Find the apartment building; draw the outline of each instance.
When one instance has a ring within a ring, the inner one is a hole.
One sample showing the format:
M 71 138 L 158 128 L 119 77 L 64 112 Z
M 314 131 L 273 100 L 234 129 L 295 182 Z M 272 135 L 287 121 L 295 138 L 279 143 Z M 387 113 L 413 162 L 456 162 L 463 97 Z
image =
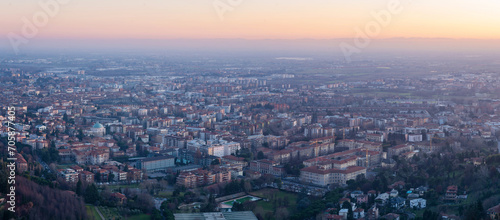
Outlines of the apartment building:
M 344 185 L 349 180 L 355 180 L 358 175 L 366 175 L 366 168 L 357 166 L 350 166 L 345 169 L 341 169 L 331 168 L 331 166 L 325 166 L 319 165 L 317 166 L 312 166 L 301 169 L 300 179 L 302 182 L 322 186 L 326 186 L 332 184 Z

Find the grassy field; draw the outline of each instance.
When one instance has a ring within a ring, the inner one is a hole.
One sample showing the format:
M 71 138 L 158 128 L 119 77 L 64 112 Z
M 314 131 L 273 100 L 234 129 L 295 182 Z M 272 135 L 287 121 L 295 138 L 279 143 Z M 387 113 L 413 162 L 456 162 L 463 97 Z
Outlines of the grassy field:
M 268 201 L 261 200 L 257 201 L 257 205 L 254 211 L 255 214 L 259 213 L 261 216 L 265 216 L 267 212 L 274 213 L 274 205 L 275 201 L 279 200 L 283 201 L 284 200 L 288 200 L 288 204 L 287 208 L 290 214 L 296 212 L 296 202 L 298 195 L 294 193 L 283 191 L 276 189 L 267 188 L 261 190 L 250 193 L 252 195 L 258 197 L 267 199 Z M 261 209 L 257 208 L 261 206 Z
M 169 198 L 173 196 L 173 191 L 161 191 L 155 196 L 158 197 L 165 198 Z M 180 192 L 179 195 L 179 197 L 183 197 L 185 193 L 186 192 Z
M 102 213 L 106 220 L 107 219 L 123 219 L 123 215 L 122 217 L 118 212 L 116 208 L 112 208 L 103 206 L 99 206 L 99 209 L 101 213 Z
M 95 209 L 96 208 L 92 205 L 86 205 L 86 208 L 88 219 L 95 220 L 101 220 L 100 216 L 99 215 Z
M 129 220 L 147 220 L 151 219 L 151 216 L 150 216 L 146 214 L 140 214 L 138 215 L 134 215 L 127 218 Z
M 71 164 L 59 164 L 56 166 L 58 170 L 59 169 L 65 169 L 69 168 L 74 165 L 78 165 L 74 163 L 69 163 Z
M 123 188 L 121 189 L 128 188 L 137 188 L 139 187 L 139 183 L 134 183 L 136 184 L 128 184 L 112 185 L 107 185 L 108 188 L 112 190 L 115 189 Z
M 147 220 L 151 219 L 150 215 L 144 214 L 139 214 L 131 215 L 127 217 L 124 216 L 119 213 L 118 208 L 113 207 L 99 206 L 98 205 L 99 210 L 103 215 L 106 220 L 121 220 L 125 219 L 134 220 Z M 101 218 L 97 211 L 95 206 L 93 205 L 86 205 L 86 209 L 88 217 L 88 219 L 97 220 L 101 220 Z

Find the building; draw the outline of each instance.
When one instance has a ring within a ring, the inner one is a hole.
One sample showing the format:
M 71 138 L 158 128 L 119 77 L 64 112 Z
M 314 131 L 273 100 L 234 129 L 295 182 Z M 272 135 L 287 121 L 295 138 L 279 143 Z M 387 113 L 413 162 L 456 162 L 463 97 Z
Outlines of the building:
M 426 208 L 426 200 L 422 198 L 420 198 L 416 199 L 410 200 L 410 208 L 414 208 L 421 209 Z
M 137 181 L 142 180 L 143 176 L 143 172 L 140 169 L 130 168 L 127 174 L 127 180 L 133 181 Z
M 138 161 L 138 168 L 146 172 L 166 171 L 166 168 L 173 167 L 175 166 L 175 157 L 168 155 L 164 156 L 156 157 L 152 157 L 144 159 Z
M 18 173 L 20 174 L 28 170 L 28 164 L 27 162 L 21 154 L 17 153 L 16 156 L 17 159 L 16 164 L 16 168 Z
M 127 179 L 127 172 L 118 170 L 119 169 L 115 169 L 111 170 L 111 172 L 114 176 L 114 181 L 120 182 L 121 181 L 126 181 Z
M 365 213 L 364 209 L 360 208 L 356 208 L 353 213 L 353 215 L 354 219 L 358 219 L 363 218 L 365 217 Z
M 227 169 L 220 168 L 216 168 L 210 171 L 206 170 L 200 169 L 189 171 L 181 172 L 177 178 L 176 185 L 181 186 L 188 188 L 194 188 L 202 186 L 209 185 L 217 183 L 227 182 L 231 180 L 231 172 Z
M 351 166 L 344 169 L 337 169 L 330 166 L 323 166 L 320 165 L 308 167 L 301 169 L 300 180 L 302 182 L 322 186 L 326 186 L 332 184 L 345 185 L 348 180 L 355 180 L 357 176 L 362 175 L 366 175 L 366 168 L 357 166 Z
M 382 134 L 366 134 L 365 140 L 366 139 L 367 141 L 378 142 L 383 142 L 384 140 L 384 135 Z
M 111 196 L 114 200 L 116 200 L 119 205 L 121 205 L 125 203 L 126 203 L 127 199 L 128 198 L 124 195 L 118 192 L 114 192 L 116 193 L 112 193 Z
M 273 161 L 265 159 L 261 159 L 263 160 L 258 160 L 250 162 L 249 170 L 260 172 L 262 174 L 271 174 L 275 176 L 283 176 L 287 173 L 286 172 L 283 166 L 280 166 L 278 162 Z
M 408 142 L 421 142 L 423 141 L 422 136 L 422 134 L 407 134 L 406 137 Z
M 491 219 L 499 219 L 500 215 L 500 204 L 495 206 L 494 206 L 490 208 L 487 210 L 487 214 L 490 218 Z
M 388 151 L 388 158 L 392 158 L 394 156 L 398 156 L 404 153 L 405 153 L 409 152 L 413 150 L 413 146 L 411 145 L 401 144 L 403 145 L 399 145 L 389 148 Z
M 92 172 L 86 171 L 83 171 L 79 172 L 79 177 L 81 181 L 82 179 L 82 182 L 89 183 L 93 183 L 94 181 L 94 174 Z
M 90 128 L 89 135 L 94 136 L 102 137 L 103 136 L 106 134 L 106 130 L 104 126 L 98 122 L 94 124 L 93 127 Z
M 228 156 L 226 155 L 236 154 L 236 151 L 240 150 L 240 144 L 236 142 L 230 142 L 223 140 L 210 140 L 206 141 L 199 139 L 195 139 L 190 141 L 187 143 L 187 149 L 190 151 L 195 152 L 199 150 L 202 153 L 219 157 Z
M 92 151 L 89 156 L 90 164 L 96 165 L 101 164 L 108 161 L 109 159 L 109 152 L 101 151 Z
M 244 167 L 248 165 L 248 164 L 245 160 L 245 158 L 241 157 L 237 157 L 232 155 L 222 156 L 222 162 L 226 162 L 231 164 L 240 165 Z
M 445 196 L 443 200 L 447 202 L 456 202 L 458 197 L 457 195 L 458 189 L 459 188 L 455 185 L 450 185 L 452 186 L 448 186 L 447 189 Z
M 379 218 L 379 209 L 376 207 L 378 206 L 374 206 L 368 210 L 365 216 L 367 220 L 375 220 Z
M 389 202 L 391 206 L 392 207 L 398 209 L 399 209 L 405 206 L 406 204 L 406 200 L 404 198 L 397 196 L 398 197 L 393 197 L 389 198 Z
M 74 183 L 78 182 L 79 178 L 79 175 L 75 170 L 67 168 L 68 169 L 62 169 L 58 170 L 59 172 L 59 176 L 61 176 L 65 181 L 70 183 Z
M 192 219 L 201 220 L 243 220 L 241 219 L 248 220 L 257 220 L 257 218 L 253 212 L 251 211 L 237 211 L 233 212 L 216 212 L 194 213 L 178 213 L 174 214 L 175 220 L 194 220 Z

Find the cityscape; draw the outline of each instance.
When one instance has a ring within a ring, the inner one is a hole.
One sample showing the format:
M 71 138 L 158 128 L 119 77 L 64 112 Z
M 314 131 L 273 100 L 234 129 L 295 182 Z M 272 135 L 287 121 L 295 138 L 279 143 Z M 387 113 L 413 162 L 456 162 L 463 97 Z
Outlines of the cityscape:
M 328 7 L 336 6 L 353 13 L 338 11 L 337 16 L 355 17 L 359 12 L 353 3 L 305 3 L 277 0 L 275 4 L 217 0 L 207 6 L 210 16 L 199 3 L 170 3 L 169 15 L 155 14 L 166 4 L 152 1 L 91 3 L 51 0 L 42 2 L 29 23 L 12 25 L 0 21 L 6 41 L 0 45 L 0 219 L 187 220 L 218 219 L 241 220 L 369 220 L 500 219 L 500 57 L 498 29 L 488 29 L 496 22 L 480 23 L 481 18 L 499 18 L 490 8 L 500 9 L 500 4 L 482 2 L 484 7 L 472 6 L 466 14 L 472 21 L 458 28 L 457 24 L 445 19 L 442 24 L 448 30 L 434 30 L 432 21 L 414 18 L 428 2 L 375 1 L 359 7 L 373 12 L 363 20 L 345 22 L 356 34 L 343 30 L 323 33 L 325 21 L 318 18 L 330 14 Z M 5 16 L 19 19 L 17 13 L 27 13 L 30 3 L 0 3 L 11 10 Z M 292 28 L 282 20 L 293 19 L 295 10 L 307 18 Z M 262 13 L 271 17 L 250 19 L 256 4 L 267 4 Z M 420 34 L 406 29 L 405 25 L 428 28 Z M 200 15 L 191 19 L 176 10 Z M 79 15 L 90 11 L 88 24 Z M 178 24 L 159 22 L 167 15 L 170 22 L 180 20 Z M 379 25 L 380 33 L 374 34 L 373 25 Z M 47 25 L 39 19 L 45 12 Z M 171 32 L 155 29 L 155 24 Z M 472 29 L 476 24 L 483 24 L 482 28 Z M 449 15 L 464 11 L 450 10 Z M 281 15 L 276 7 L 285 9 Z M 64 19 L 76 25 L 68 26 Z

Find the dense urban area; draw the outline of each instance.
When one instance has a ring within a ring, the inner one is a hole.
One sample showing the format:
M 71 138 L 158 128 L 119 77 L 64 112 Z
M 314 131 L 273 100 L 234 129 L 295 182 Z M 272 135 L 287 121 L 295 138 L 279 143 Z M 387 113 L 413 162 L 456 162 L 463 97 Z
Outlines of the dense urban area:
M 261 220 L 406 219 L 500 219 L 500 76 L 498 59 L 478 56 L 441 57 L 421 56 L 395 57 L 384 56 L 348 63 L 320 57 L 224 56 L 108 55 L 87 55 L 18 56 L 0 58 L 0 145 L 2 158 L 0 176 L 0 219 L 16 218 L 35 219 L 39 216 L 50 216 L 54 219 L 257 219 Z M 11 137 L 15 137 L 16 179 L 16 212 L 8 212 L 9 176 L 8 144 Z

